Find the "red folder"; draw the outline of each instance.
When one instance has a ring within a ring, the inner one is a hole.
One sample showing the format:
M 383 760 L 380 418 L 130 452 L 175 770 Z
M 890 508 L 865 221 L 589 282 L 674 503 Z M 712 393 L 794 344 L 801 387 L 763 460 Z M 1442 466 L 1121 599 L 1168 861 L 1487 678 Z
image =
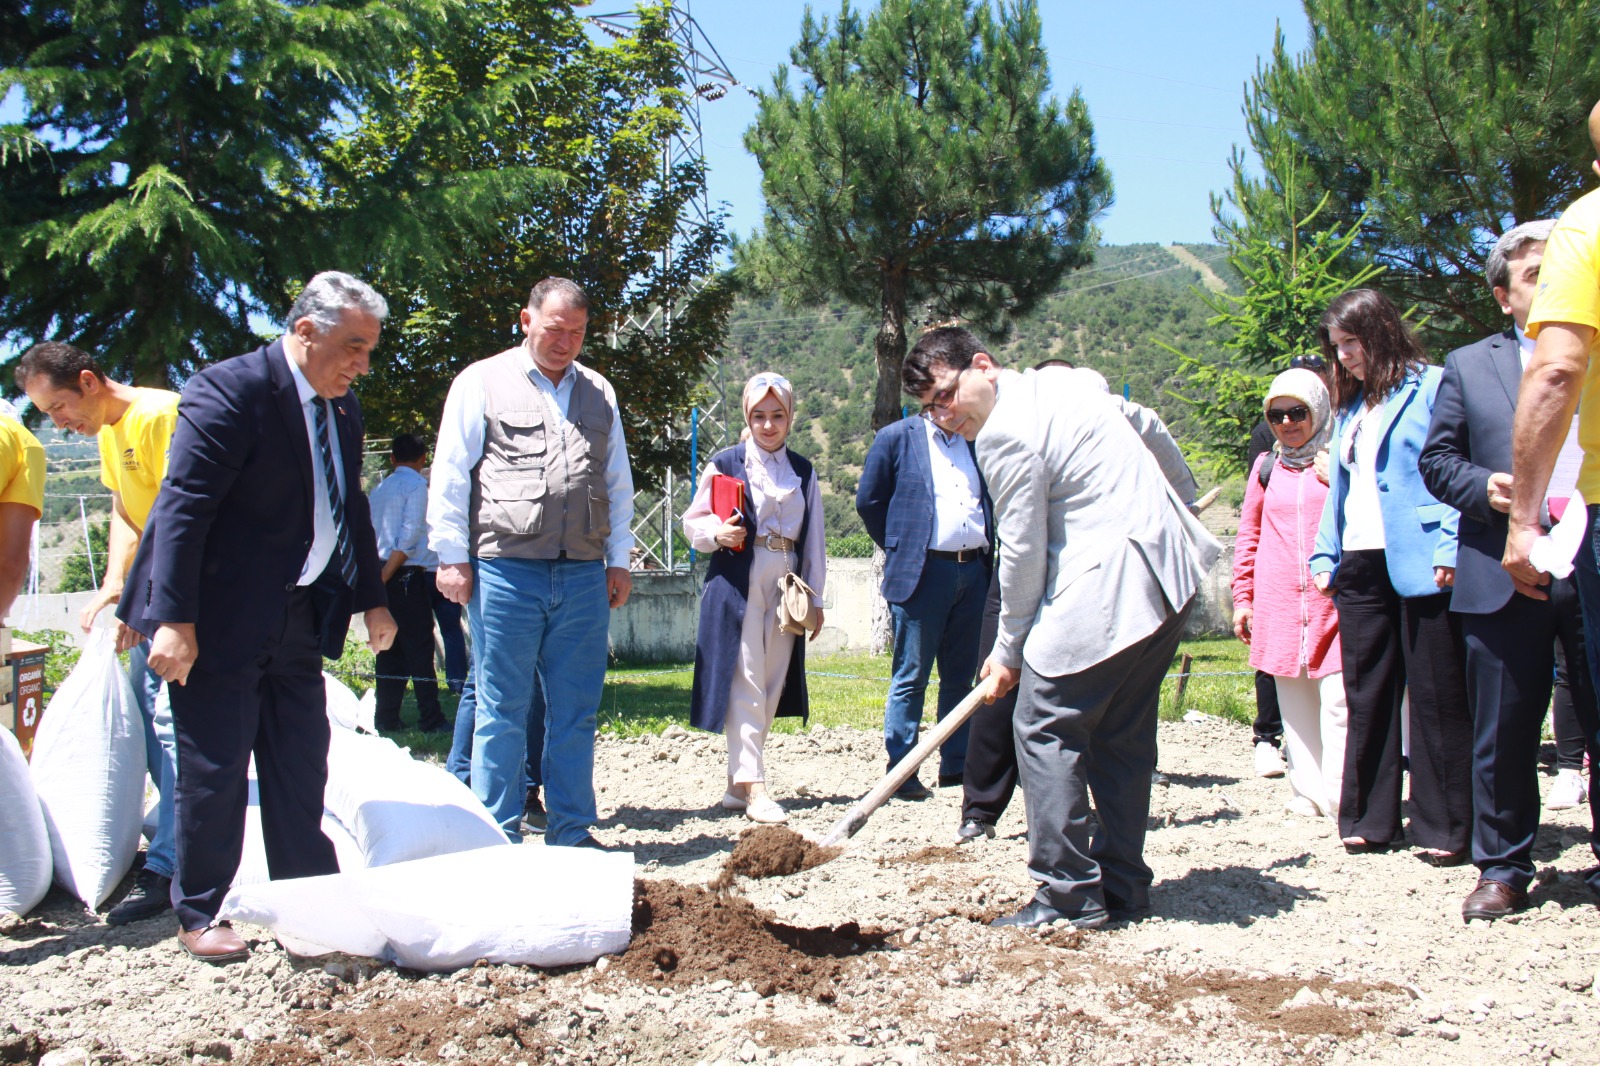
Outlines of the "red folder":
M 711 494 L 711 505 L 713 513 L 726 522 L 736 515 L 743 516 L 744 493 L 744 484 L 739 478 L 717 473 L 712 475 Z M 742 544 L 730 550 L 742 551 Z

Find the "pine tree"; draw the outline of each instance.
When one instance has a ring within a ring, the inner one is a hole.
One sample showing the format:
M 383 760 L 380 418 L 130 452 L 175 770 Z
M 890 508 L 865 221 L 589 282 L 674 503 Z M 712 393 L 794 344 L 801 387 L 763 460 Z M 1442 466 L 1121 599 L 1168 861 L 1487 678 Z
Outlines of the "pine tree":
M 1484 278 L 1485 259 L 1498 236 L 1516 224 L 1554 216 L 1586 189 L 1592 156 L 1584 119 L 1600 93 L 1600 5 L 1519 0 L 1475 0 L 1446 4 L 1398 0 L 1305 0 L 1312 35 L 1307 51 L 1292 55 L 1280 30 L 1271 58 L 1252 79 L 1244 104 L 1250 140 L 1266 167 L 1263 177 L 1253 174 L 1244 153 L 1235 152 L 1233 188 L 1213 205 L 1219 216 L 1219 238 L 1264 236 L 1281 246 L 1286 241 L 1284 201 L 1292 194 L 1304 205 L 1330 194 L 1317 226 L 1358 227 L 1354 257 L 1386 269 L 1382 287 L 1399 305 L 1416 307 L 1435 346 L 1442 350 L 1504 327 Z
M 393 71 L 417 35 L 419 14 L 454 0 L 423 0 L 32 0 L 0 12 L 0 99 L 18 92 L 24 118 L 0 131 L 0 342 L 19 349 L 46 338 L 67 339 L 91 351 L 114 376 L 162 387 L 180 381 L 200 365 L 255 346 L 251 315 L 281 316 L 293 282 L 339 258 L 303 190 L 318 180 L 317 162 L 340 118 L 389 88 Z
M 925 309 L 935 318 L 963 317 L 994 337 L 1054 289 L 1067 272 L 1090 262 L 1095 234 L 1091 221 L 1111 202 L 1111 178 L 1095 151 L 1087 107 L 1075 91 L 1064 104 L 1052 96 L 1034 0 L 993 4 L 971 0 L 884 0 L 865 20 L 844 0 L 835 19 L 816 20 L 808 9 L 791 59 L 799 84 L 780 66 L 745 142 L 763 168 L 764 224 L 759 239 L 736 250 L 738 263 L 755 282 L 801 304 L 839 298 L 877 313 L 874 429 L 898 419 L 902 408 L 900 377 L 912 309 Z

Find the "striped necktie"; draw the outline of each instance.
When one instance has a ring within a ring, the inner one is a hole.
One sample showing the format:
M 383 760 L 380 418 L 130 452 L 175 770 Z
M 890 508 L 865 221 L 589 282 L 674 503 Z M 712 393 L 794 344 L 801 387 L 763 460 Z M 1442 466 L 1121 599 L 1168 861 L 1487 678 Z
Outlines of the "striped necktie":
M 347 586 L 355 588 L 357 572 L 354 554 L 348 532 L 343 500 L 336 474 L 335 461 L 329 438 L 327 400 L 317 395 L 313 400 L 315 423 L 323 472 L 336 535 L 336 556 L 341 574 Z

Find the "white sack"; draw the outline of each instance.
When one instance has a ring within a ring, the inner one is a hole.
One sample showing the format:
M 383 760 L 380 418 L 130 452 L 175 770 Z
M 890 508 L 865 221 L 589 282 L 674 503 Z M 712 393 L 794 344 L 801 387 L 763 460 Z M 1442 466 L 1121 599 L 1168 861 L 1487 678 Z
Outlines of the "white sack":
M 360 710 L 359 699 L 349 687 L 328 672 L 323 671 L 326 694 L 326 711 L 328 719 L 333 726 L 348 730 L 358 729 Z
M 142 823 L 146 757 L 141 718 L 130 681 L 116 657 L 113 629 L 97 629 L 88 640 L 79 662 L 50 701 L 36 734 L 31 770 L 49 834 L 56 881 L 95 910 L 128 872 L 137 853 Z
M 501 829 L 470 789 L 441 767 L 419 761 L 387 739 L 334 729 L 330 744 L 325 805 L 354 837 L 369 868 L 510 843 Z
M 240 865 L 232 882 L 233 887 L 268 882 L 270 878 L 263 837 L 257 779 L 252 775 L 248 784 L 249 789 L 245 832 Z M 333 845 L 341 872 L 349 872 L 363 868 L 365 864 L 359 846 L 346 828 L 325 807 L 320 828 Z
M 49 837 L 27 762 L 15 737 L 10 730 L 0 727 L 0 843 L 0 911 L 24 916 L 42 900 L 49 888 L 52 872 L 52 858 Z
M 387 960 L 418 971 L 461 969 L 477 960 L 548 967 L 582 964 L 626 949 L 631 935 L 634 867 L 631 854 L 570 847 L 520 846 L 487 848 L 349 873 L 236 887 L 225 900 L 219 917 L 266 926 L 286 949 L 300 955 L 320 955 L 335 951 Z

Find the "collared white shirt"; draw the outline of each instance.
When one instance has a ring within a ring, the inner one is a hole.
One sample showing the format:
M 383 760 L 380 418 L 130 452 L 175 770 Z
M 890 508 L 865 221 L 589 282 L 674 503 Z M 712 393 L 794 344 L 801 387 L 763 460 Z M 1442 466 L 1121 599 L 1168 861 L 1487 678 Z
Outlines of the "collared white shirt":
M 486 435 L 486 397 L 478 364 L 472 364 L 457 376 L 447 396 L 434 453 L 427 517 L 429 528 L 428 542 L 442 565 L 465 563 L 470 560 L 470 502 L 474 468 L 482 458 Z M 604 383 L 604 396 L 614 412 L 603 469 L 609 504 L 610 531 L 605 544 L 606 566 L 627 569 L 634 538 L 630 530 L 633 513 L 633 485 L 618 404 L 609 381 Z M 516 350 L 521 368 L 550 399 L 556 413 L 555 428 L 563 435 L 574 430 L 567 418 L 573 388 L 578 375 L 576 363 L 569 366 L 558 385 L 537 369 L 525 344 Z
M 427 545 L 428 526 L 426 521 L 428 482 L 420 472 L 408 466 L 398 466 L 368 495 L 380 564 L 385 563 L 396 550 L 406 555 L 405 566 L 418 566 L 428 569 L 437 569 L 438 557 Z
M 967 441 L 959 435 L 946 432 L 935 425 L 931 419 L 923 419 L 928 445 L 934 505 L 934 528 L 929 544 L 929 550 L 956 551 L 983 547 L 988 543 L 978 470 Z
M 336 551 L 337 536 L 316 429 L 316 417 L 312 402 L 318 395 L 289 352 L 286 342 L 282 347 L 283 355 L 295 382 L 309 442 L 313 477 L 314 529 L 313 542 L 297 582 L 301 586 L 311 585 L 322 573 Z M 328 442 L 331 449 L 336 479 L 344 500 L 344 470 L 335 419 L 336 414 L 330 402 L 327 411 Z

